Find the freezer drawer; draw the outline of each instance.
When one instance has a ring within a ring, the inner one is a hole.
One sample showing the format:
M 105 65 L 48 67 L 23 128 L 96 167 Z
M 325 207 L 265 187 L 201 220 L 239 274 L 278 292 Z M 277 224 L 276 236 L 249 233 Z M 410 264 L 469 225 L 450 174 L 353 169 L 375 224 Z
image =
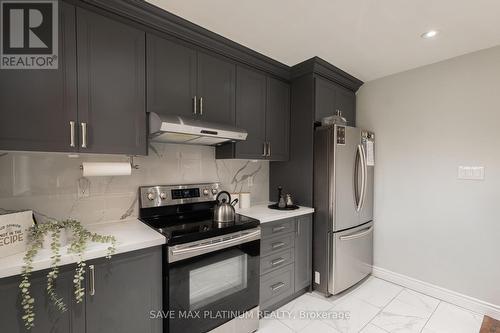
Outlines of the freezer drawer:
M 333 255 L 332 266 L 333 271 L 332 278 L 329 282 L 329 293 L 336 294 L 352 286 L 371 273 L 373 261 L 373 222 L 369 222 L 358 227 L 348 230 L 331 234 L 332 236 L 332 250 Z

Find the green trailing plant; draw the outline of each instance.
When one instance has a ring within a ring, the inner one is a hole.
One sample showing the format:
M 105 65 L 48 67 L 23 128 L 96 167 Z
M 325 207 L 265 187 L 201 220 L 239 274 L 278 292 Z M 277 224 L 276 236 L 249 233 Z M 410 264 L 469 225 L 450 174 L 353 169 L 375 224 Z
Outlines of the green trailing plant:
M 77 303 L 81 303 L 85 295 L 84 280 L 84 273 L 86 264 L 84 260 L 84 252 L 89 241 L 109 244 L 106 257 L 109 258 L 115 253 L 116 247 L 116 239 L 112 236 L 105 236 L 90 232 L 83 227 L 80 222 L 73 220 L 66 220 L 64 221 L 52 221 L 34 226 L 29 231 L 29 239 L 28 248 L 24 257 L 24 265 L 22 270 L 20 288 L 22 299 L 21 303 L 23 311 L 22 318 L 27 329 L 33 328 L 35 317 L 34 309 L 35 299 L 31 296 L 30 289 L 31 285 L 30 278 L 33 268 L 33 262 L 36 255 L 43 246 L 44 238 L 50 236 L 50 248 L 52 252 L 51 259 L 51 268 L 47 275 L 47 294 L 58 310 L 62 312 L 66 311 L 67 307 L 62 298 L 56 292 L 55 285 L 59 272 L 59 264 L 61 260 L 60 248 L 61 248 L 60 238 L 62 229 L 68 231 L 72 234 L 72 240 L 67 251 L 77 255 L 77 264 L 73 281 L 74 289 L 74 295 Z

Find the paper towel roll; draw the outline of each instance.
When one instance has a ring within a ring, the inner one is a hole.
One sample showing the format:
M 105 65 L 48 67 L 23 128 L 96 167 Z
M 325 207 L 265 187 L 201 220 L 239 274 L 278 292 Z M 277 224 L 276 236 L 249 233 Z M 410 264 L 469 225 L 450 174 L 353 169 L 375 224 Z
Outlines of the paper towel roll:
M 119 163 L 117 162 L 82 162 L 83 172 L 83 177 L 104 176 L 124 176 L 131 175 L 131 164 L 128 162 Z

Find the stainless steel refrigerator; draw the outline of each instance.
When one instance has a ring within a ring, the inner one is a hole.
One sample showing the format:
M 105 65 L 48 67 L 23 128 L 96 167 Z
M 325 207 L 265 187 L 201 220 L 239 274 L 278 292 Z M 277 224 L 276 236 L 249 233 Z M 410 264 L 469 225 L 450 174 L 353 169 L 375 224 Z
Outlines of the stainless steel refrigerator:
M 352 286 L 370 274 L 373 261 L 373 201 L 375 156 L 374 152 L 375 134 L 358 128 L 338 125 L 318 127 L 315 132 L 314 151 L 314 205 L 315 211 L 313 257 L 313 271 L 314 289 L 329 295 L 339 293 Z

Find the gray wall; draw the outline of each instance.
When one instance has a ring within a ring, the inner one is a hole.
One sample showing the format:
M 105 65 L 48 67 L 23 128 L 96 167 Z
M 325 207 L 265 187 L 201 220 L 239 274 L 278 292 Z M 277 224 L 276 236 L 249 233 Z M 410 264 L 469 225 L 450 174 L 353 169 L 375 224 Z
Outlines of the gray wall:
M 132 176 L 110 177 L 89 177 L 90 185 L 90 197 L 79 199 L 77 195 L 78 184 L 82 176 L 79 166 L 84 161 L 90 162 L 95 161 L 128 161 L 127 157 L 112 155 L 81 155 L 73 158 L 66 154 L 44 153 L 0 153 L 0 209 L 16 210 L 21 209 L 33 209 L 42 214 L 59 219 L 73 217 L 85 223 L 92 223 L 115 220 L 138 215 L 137 194 L 138 186 L 145 185 L 174 184 L 185 184 L 201 182 L 220 182 L 223 188 L 231 192 L 251 191 L 252 203 L 268 203 L 269 161 L 228 160 L 215 160 L 215 152 L 213 147 L 164 144 L 155 144 L 150 148 L 149 157 L 137 157 L 134 162 L 140 165 L 140 169 L 132 171 Z
M 376 135 L 375 252 L 374 262 L 377 266 L 489 302 L 500 306 L 500 277 L 499 250 L 500 220 L 498 214 L 500 179 L 499 125 L 500 121 L 500 46 L 365 83 L 358 94 L 358 125 L 375 131 Z M 458 165 L 485 167 L 485 181 L 457 180 Z

